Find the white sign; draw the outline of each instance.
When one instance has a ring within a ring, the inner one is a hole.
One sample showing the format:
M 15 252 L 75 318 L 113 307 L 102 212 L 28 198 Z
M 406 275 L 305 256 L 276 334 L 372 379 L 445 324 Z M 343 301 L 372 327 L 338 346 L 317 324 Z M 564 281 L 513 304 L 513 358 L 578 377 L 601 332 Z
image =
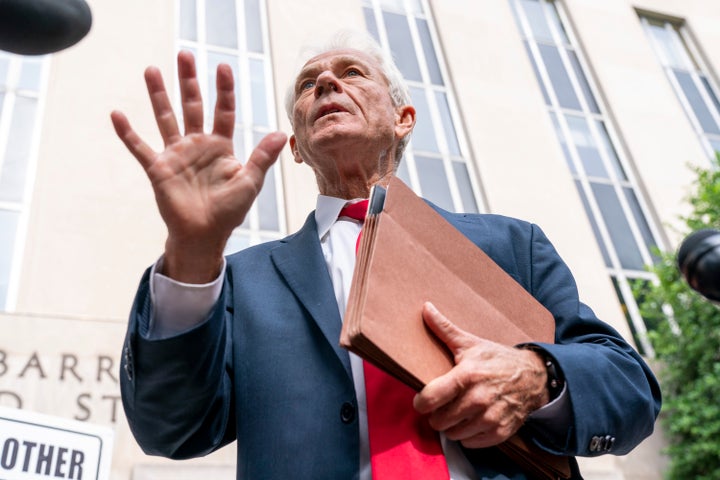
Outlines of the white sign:
M 38 480 L 57 479 L 80 480 L 109 480 L 111 462 L 113 433 L 112 429 L 21 410 L 0 407 L 0 480 Z

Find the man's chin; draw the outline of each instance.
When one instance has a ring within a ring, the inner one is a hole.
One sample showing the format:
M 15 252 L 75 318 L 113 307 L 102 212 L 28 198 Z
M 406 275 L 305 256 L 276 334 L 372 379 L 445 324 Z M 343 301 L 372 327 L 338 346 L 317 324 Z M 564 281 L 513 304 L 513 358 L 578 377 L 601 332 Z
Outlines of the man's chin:
M 320 128 L 315 130 L 309 137 L 309 143 L 319 146 L 325 146 L 329 144 L 334 147 L 344 144 L 346 142 L 355 144 L 359 141 L 370 141 L 366 129 L 350 125 L 338 123 L 333 123 L 324 125 Z

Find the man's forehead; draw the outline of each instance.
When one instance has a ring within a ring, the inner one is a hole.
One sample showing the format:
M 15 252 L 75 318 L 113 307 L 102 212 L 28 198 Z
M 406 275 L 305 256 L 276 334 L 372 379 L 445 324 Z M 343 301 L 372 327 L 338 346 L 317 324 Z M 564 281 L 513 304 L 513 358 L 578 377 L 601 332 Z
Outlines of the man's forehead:
M 337 61 L 348 62 L 358 61 L 370 66 L 378 67 L 378 63 L 376 59 L 367 53 L 360 50 L 349 48 L 344 48 L 340 49 L 335 49 L 326 51 L 315 56 L 307 61 L 301 70 L 302 71 L 310 70 L 325 63 L 332 63 Z

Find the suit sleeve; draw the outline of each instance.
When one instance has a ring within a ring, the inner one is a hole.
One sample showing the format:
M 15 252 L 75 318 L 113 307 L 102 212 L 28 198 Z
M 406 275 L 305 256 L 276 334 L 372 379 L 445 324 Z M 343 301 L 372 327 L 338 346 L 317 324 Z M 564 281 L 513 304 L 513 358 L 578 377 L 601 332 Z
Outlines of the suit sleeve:
M 230 323 L 225 306 L 225 293 L 229 287 L 227 279 L 220 298 L 205 321 L 189 331 L 168 338 L 153 340 L 148 338 L 147 328 L 152 310 L 149 281 L 150 269 L 143 276 L 133 306 L 123 349 L 120 377 L 122 402 L 133 435 L 145 453 L 177 459 L 182 459 L 205 455 L 235 439 L 233 400 L 228 343 Z
M 529 264 L 530 292 L 554 314 L 556 322 L 555 344 L 539 344 L 558 364 L 567 383 L 572 417 L 571 426 L 563 435 L 551 434 L 529 420 L 526 428 L 541 447 L 558 454 L 588 456 L 610 453 L 621 455 L 627 453 L 651 433 L 660 408 L 661 398 L 659 387 L 653 373 L 635 350 L 611 327 L 597 318 L 591 309 L 580 301 L 575 282 L 570 271 L 539 227 L 532 226 L 530 244 L 531 260 Z

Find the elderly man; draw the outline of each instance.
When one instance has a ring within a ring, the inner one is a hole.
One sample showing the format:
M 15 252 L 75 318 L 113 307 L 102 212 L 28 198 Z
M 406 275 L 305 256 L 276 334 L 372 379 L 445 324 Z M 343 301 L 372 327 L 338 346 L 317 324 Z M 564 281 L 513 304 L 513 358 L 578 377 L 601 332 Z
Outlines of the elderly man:
M 229 234 L 243 220 L 262 185 L 264 175 L 287 141 L 283 133 L 266 135 L 243 166 L 233 155 L 234 96 L 232 71 L 224 64 L 217 69 L 217 100 L 212 133 L 203 133 L 203 109 L 192 55 L 183 51 L 177 56 L 184 125 L 181 134 L 158 69 L 149 68 L 144 75 L 165 149 L 158 154 L 139 138 L 119 111 L 111 115 L 116 132 L 147 173 L 168 233 L 163 257 L 144 274 L 132 311 L 122 363 L 122 399 L 131 429 L 145 452 L 179 459 L 205 455 L 237 439 L 237 479 L 376 479 L 435 478 L 470 479 L 533 478 L 494 448 L 518 432 L 529 442 L 549 452 L 573 456 L 628 452 L 651 432 L 661 399 L 654 377 L 635 350 L 580 302 L 572 276 L 538 226 L 496 215 L 458 215 L 436 210 L 481 248 L 554 314 L 557 342 L 511 348 L 480 339 L 461 330 L 428 303 L 423 312 L 424 320 L 455 355 L 455 367 L 416 394 L 395 397 L 392 381 L 375 393 L 365 382 L 363 362 L 337 346 L 355 258 L 354 247 L 362 223 L 342 208 L 368 196 L 371 186 L 391 179 L 416 120 L 406 87 L 396 67 L 370 38 L 340 35 L 304 64 L 286 98 L 294 133 L 288 141 L 295 160 L 313 168 L 320 193 L 315 210 L 297 234 L 222 257 Z M 367 414 L 377 401 L 393 411 L 377 428 Z M 572 478 L 581 478 L 572 460 Z M 391 447 L 377 449 L 392 436 Z

